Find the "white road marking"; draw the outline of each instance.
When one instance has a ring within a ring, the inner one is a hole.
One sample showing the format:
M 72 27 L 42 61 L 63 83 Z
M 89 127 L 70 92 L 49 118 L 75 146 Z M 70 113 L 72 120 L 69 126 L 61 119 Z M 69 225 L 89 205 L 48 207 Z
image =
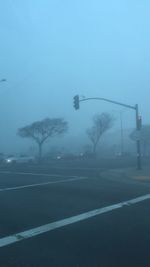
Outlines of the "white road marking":
M 1 188 L 0 191 L 1 192 L 14 190 L 18 190 L 32 187 L 43 186 L 51 184 L 62 183 L 70 182 L 75 181 L 81 180 L 88 179 L 87 177 L 77 177 L 75 178 L 71 178 L 62 180 L 54 181 L 47 182 L 43 183 L 39 183 L 26 185 L 13 187 Z
M 74 216 L 51 223 L 38 227 L 15 234 L 1 238 L 0 239 L 0 247 L 3 247 L 23 240 L 26 239 L 34 237 L 56 229 L 59 228 L 75 223 L 86 220 L 93 217 L 97 216 L 104 213 L 110 212 L 117 209 L 127 206 L 133 205 L 140 202 L 150 199 L 150 194 L 148 194 L 126 201 L 125 201 L 115 204 L 101 208 L 97 209 L 87 212 Z
M 38 176 L 54 177 L 66 177 L 66 175 L 53 174 L 41 173 L 37 173 L 23 172 L 19 172 L 5 171 L 0 171 L 0 174 L 8 174 L 23 175 Z M 68 174 L 68 177 L 76 178 L 80 176 L 75 176 L 71 175 L 69 176 Z

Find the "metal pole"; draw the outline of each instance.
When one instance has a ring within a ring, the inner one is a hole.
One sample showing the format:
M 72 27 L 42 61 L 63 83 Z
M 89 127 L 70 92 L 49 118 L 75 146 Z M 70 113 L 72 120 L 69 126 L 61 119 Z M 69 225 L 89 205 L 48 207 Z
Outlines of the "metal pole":
M 140 170 L 142 169 L 141 154 L 141 143 L 139 138 L 136 142 L 137 150 L 137 169 Z M 138 104 L 135 105 L 136 119 L 136 130 L 139 131 L 140 131 L 139 122 L 138 124 L 139 117 Z
M 122 113 L 120 110 L 120 119 L 121 133 L 121 155 L 125 154 L 124 153 L 124 142 L 123 137 L 124 139 L 123 132 L 123 122 L 122 117 Z

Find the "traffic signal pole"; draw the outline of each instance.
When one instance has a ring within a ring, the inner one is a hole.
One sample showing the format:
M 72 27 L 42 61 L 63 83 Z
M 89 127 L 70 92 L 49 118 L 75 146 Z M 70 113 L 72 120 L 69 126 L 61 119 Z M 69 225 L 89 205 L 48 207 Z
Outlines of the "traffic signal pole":
M 141 154 L 141 143 L 140 138 L 141 122 L 141 118 L 140 120 L 139 115 L 138 104 L 137 104 L 134 106 L 129 105 L 115 101 L 104 98 L 95 97 L 93 98 L 89 98 L 79 99 L 79 97 L 77 94 L 74 98 L 74 107 L 76 110 L 79 109 L 79 102 L 81 102 L 91 100 L 100 100 L 104 101 L 118 105 L 124 106 L 124 107 L 132 109 L 135 111 L 136 125 L 136 129 L 138 134 L 139 132 L 139 136 L 136 141 L 137 153 L 137 169 L 140 170 L 142 169 Z
M 142 169 L 141 154 L 141 148 L 140 135 L 136 142 L 137 150 L 137 169 L 140 170 Z M 138 104 L 135 105 L 136 119 L 136 128 L 137 132 L 141 133 L 140 132 L 141 128 L 141 120 L 139 120 L 139 117 Z

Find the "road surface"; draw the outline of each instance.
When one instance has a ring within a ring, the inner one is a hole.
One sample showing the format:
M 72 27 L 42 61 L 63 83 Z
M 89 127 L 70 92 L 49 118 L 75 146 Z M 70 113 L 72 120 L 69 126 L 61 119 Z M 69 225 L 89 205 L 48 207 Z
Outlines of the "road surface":
M 113 267 L 141 267 L 150 266 L 150 184 L 123 179 L 115 179 L 109 174 L 103 177 L 101 169 L 91 168 L 78 169 L 33 167 L 21 166 L 10 168 L 3 167 L 0 170 L 0 267 Z

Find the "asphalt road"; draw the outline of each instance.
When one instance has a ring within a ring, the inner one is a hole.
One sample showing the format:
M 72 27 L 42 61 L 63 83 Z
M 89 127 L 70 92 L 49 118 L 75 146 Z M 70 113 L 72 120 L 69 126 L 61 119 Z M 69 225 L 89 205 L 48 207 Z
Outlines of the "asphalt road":
M 150 184 L 132 181 L 125 179 L 115 179 L 110 176 L 103 178 L 101 169 L 93 168 L 57 168 L 57 166 L 49 168 L 33 166 L 16 166 L 11 168 L 1 167 L 0 173 L 0 267 L 93 267 L 139 267 L 150 266 Z

